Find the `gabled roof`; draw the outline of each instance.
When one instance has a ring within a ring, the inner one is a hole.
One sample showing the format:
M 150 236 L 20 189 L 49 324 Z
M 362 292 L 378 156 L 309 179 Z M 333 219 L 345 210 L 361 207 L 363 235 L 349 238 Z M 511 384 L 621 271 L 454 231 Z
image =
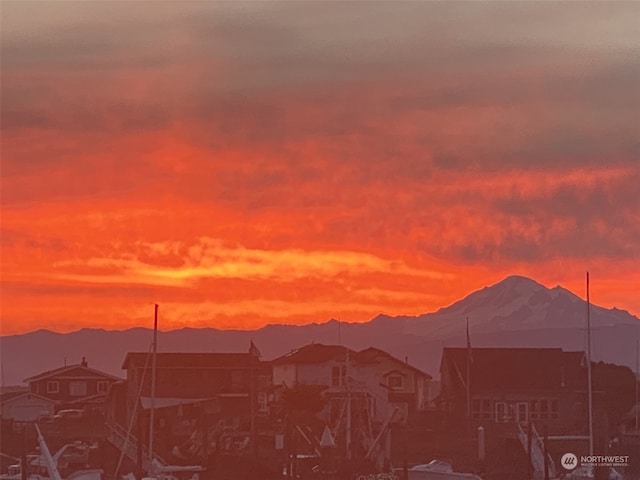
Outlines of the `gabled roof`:
M 364 362 L 369 361 L 373 361 L 375 362 L 378 357 L 382 356 L 395 363 L 400 371 L 403 369 L 408 369 L 431 380 L 432 376 L 414 366 L 395 357 L 383 350 L 374 347 L 370 347 L 359 352 L 358 353 L 358 360 Z
M 582 364 L 584 352 L 565 352 L 558 348 L 475 348 L 471 349 L 470 380 L 472 391 L 497 389 L 512 390 L 550 390 L 582 388 L 586 378 Z M 462 384 L 466 381 L 468 352 L 467 348 L 454 348 L 444 347 L 442 356 L 440 370 L 441 374 L 446 367 L 451 373 L 451 378 L 462 388 Z
M 4 393 L 0 395 L 0 405 L 8 402 L 17 400 L 23 397 L 34 397 L 38 399 L 44 400 L 50 403 L 54 404 L 58 403 L 56 401 L 40 395 L 34 393 L 30 391 L 14 391 L 10 392 Z
M 27 393 L 29 393 L 29 389 L 21 389 L 23 390 L 19 390 L 7 392 L 0 394 L 0 404 L 11 399 L 19 397 Z
M 83 369 L 88 373 L 97 376 L 118 381 L 123 380 L 119 378 L 101 371 L 90 368 L 82 364 L 75 364 L 57 368 L 43 372 L 39 374 L 29 377 L 23 380 L 23 381 L 27 383 L 41 380 L 55 376 L 59 376 L 71 371 L 75 369 Z
M 267 362 L 263 362 L 255 356 L 248 353 L 156 353 L 156 368 L 240 368 L 259 367 L 267 365 Z M 133 366 L 141 368 L 145 366 L 151 368 L 152 363 L 151 354 L 138 352 L 128 352 L 122 366 L 123 370 Z
M 384 357 L 396 364 L 398 370 L 402 371 L 411 370 L 427 378 L 431 378 L 431 376 L 417 368 L 392 356 L 392 355 L 380 349 L 374 347 L 370 347 L 358 352 L 341 345 L 327 345 L 316 343 L 312 343 L 299 348 L 273 360 L 272 364 L 276 365 L 287 364 L 311 364 L 324 363 L 332 360 L 345 361 L 348 353 L 350 361 L 359 364 L 374 364 L 378 363 L 380 357 Z
M 276 365 L 285 364 L 305 364 L 324 363 L 331 360 L 346 360 L 347 351 L 350 359 L 355 359 L 358 353 L 344 346 L 338 345 L 328 345 L 312 343 L 292 351 L 273 360 L 272 364 Z

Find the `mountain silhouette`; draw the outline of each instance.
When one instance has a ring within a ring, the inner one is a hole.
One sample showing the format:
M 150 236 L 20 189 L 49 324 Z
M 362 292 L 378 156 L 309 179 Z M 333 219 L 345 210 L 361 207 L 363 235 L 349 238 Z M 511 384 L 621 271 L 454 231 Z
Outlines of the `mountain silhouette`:
M 462 299 L 435 312 L 416 316 L 395 316 L 379 315 L 365 323 L 348 323 L 335 320 L 298 326 L 290 325 L 268 325 L 256 330 L 221 330 L 213 328 L 189 328 L 158 332 L 158 350 L 166 352 L 247 352 L 251 340 L 258 346 L 264 359 L 271 359 L 310 342 L 329 344 L 341 343 L 357 350 L 371 346 L 378 347 L 422 369 L 437 379 L 442 346 L 466 346 L 466 319 L 469 319 L 472 345 L 476 347 L 560 347 L 570 350 L 585 350 L 586 302 L 575 294 L 559 286 L 548 288 L 526 277 L 510 276 L 497 283 L 474 292 Z M 111 331 L 85 328 L 74 332 L 63 334 L 43 330 L 0 338 L 3 385 L 19 384 L 25 378 L 48 369 L 79 362 L 85 356 L 91 367 L 122 377 L 121 364 L 128 351 L 148 351 L 153 332 L 145 327 Z M 590 311 L 593 337 L 592 358 L 635 368 L 635 343 L 640 336 L 640 320 L 626 311 L 592 306 Z

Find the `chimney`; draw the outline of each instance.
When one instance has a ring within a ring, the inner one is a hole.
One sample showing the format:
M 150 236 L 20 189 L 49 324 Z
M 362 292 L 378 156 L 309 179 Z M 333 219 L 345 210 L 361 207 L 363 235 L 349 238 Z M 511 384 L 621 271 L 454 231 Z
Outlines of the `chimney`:
M 82 359 L 81 366 L 83 367 L 87 367 L 88 365 L 88 364 L 85 357 L 82 357 Z
M 405 356 L 405 364 L 409 365 L 408 364 L 408 356 Z

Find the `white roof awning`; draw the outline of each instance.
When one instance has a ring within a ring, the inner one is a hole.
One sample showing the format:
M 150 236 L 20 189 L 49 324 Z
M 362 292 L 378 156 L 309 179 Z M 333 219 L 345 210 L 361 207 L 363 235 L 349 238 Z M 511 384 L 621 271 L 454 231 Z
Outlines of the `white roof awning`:
M 185 398 L 163 397 L 156 397 L 153 401 L 153 405 L 154 409 L 163 408 L 176 407 L 182 405 L 186 405 L 209 401 L 214 399 L 212 398 Z M 152 397 L 140 397 L 141 406 L 143 410 L 147 410 L 151 409 L 152 401 Z

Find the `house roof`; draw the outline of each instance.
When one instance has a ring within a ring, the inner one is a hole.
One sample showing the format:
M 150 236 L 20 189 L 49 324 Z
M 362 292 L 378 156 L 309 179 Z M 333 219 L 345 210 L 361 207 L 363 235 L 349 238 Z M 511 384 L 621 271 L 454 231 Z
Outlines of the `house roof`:
M 82 364 L 75 364 L 56 368 L 27 378 L 22 381 L 27 383 L 37 381 L 56 376 L 60 376 L 73 370 L 78 369 L 82 369 L 91 374 L 113 380 L 120 381 L 122 379 L 98 370 L 91 368 Z
M 430 380 L 432 376 L 414 366 L 395 357 L 383 350 L 374 347 L 370 347 L 359 352 L 358 353 L 358 360 L 363 362 L 372 361 L 376 361 L 378 357 L 382 356 L 390 360 L 395 363 L 400 371 L 403 369 L 408 369 Z
M 347 351 L 352 360 L 357 356 L 356 352 L 344 346 L 338 345 L 328 345 L 313 343 L 294 350 L 273 360 L 272 363 L 276 365 L 283 364 L 307 364 L 322 363 L 336 359 L 346 359 Z
M 276 365 L 287 364 L 306 364 L 323 363 L 332 360 L 345 360 L 348 352 L 350 361 L 362 364 L 373 364 L 378 362 L 380 357 L 384 357 L 394 362 L 399 370 L 408 369 L 413 371 L 427 378 L 432 378 L 428 374 L 380 349 L 374 347 L 370 347 L 358 352 L 341 345 L 327 345 L 316 343 L 312 343 L 290 352 L 273 360 L 272 363 Z
M 556 390 L 562 388 L 581 388 L 586 380 L 582 366 L 584 356 L 583 352 L 565 352 L 558 348 L 472 348 L 471 353 L 470 373 L 469 374 L 472 391 L 497 389 L 516 390 Z M 450 348 L 444 347 L 440 369 L 441 374 L 445 368 L 451 369 L 451 377 L 458 387 L 465 388 L 462 383 L 466 382 L 468 350 L 464 348 Z
M 0 404 L 11 399 L 16 398 L 25 394 L 29 392 L 29 390 L 20 390 L 18 391 L 12 391 L 0 394 Z
M 44 400 L 50 403 L 54 404 L 58 403 L 56 401 L 40 395 L 34 393 L 30 391 L 14 391 L 10 392 L 4 393 L 0 395 L 0 405 L 8 402 L 17 400 L 23 397 L 34 397 L 38 399 Z
M 156 358 L 156 368 L 248 368 L 252 366 L 262 366 L 267 365 L 267 362 L 263 362 L 253 355 L 246 353 L 157 353 Z M 151 356 L 149 353 L 133 352 L 128 352 L 122 366 L 123 369 L 127 369 L 132 366 L 138 367 L 151 366 Z

